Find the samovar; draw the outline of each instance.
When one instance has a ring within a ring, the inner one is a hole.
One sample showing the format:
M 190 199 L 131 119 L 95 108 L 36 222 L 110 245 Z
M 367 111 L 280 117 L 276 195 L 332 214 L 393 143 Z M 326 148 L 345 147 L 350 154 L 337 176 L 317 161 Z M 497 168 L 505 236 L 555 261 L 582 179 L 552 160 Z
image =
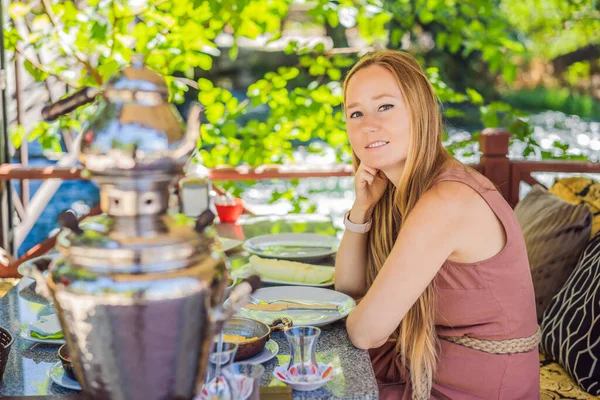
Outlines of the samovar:
M 223 308 L 223 299 L 228 275 L 224 257 L 216 250 L 212 213 L 208 210 L 195 220 L 184 216 L 168 214 L 170 190 L 182 174 L 184 165 L 195 148 L 199 134 L 200 105 L 192 105 L 186 127 L 176 109 L 168 101 L 168 89 L 163 78 L 145 66 L 141 59 L 136 59 L 101 89 L 87 88 L 44 108 L 43 117 L 49 121 L 97 98 L 98 106 L 81 135 L 79 159 L 90 177 L 100 185 L 100 203 L 103 214 L 87 218 L 79 224 L 73 212 L 60 213 L 59 222 L 64 229 L 58 234 L 56 247 L 63 254 L 52 263 L 46 276 L 37 273 L 38 289 L 53 300 L 73 362 L 76 376 L 84 391 L 91 399 L 137 400 L 192 399 L 204 376 L 206 363 L 215 334 L 257 282 L 239 284 L 230 295 L 230 308 Z

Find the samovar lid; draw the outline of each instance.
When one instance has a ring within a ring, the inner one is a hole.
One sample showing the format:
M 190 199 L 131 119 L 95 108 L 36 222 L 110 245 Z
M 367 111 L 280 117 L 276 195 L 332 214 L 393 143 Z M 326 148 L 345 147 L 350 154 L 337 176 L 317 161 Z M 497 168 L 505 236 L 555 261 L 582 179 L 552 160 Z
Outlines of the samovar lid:
M 144 63 L 143 56 L 139 55 L 133 55 L 130 65 L 121 70 L 108 81 L 105 91 L 105 96 L 110 98 L 110 94 L 113 94 L 118 91 L 127 91 L 131 93 L 139 92 L 154 93 L 157 95 L 162 96 L 164 100 L 168 100 L 168 88 L 165 81 L 162 76 L 149 68 Z

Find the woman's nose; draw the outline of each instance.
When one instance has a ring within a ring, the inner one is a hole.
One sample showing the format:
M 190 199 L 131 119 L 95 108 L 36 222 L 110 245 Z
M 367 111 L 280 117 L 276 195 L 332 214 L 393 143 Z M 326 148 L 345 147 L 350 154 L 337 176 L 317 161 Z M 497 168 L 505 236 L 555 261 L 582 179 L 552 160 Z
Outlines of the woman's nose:
M 377 119 L 376 117 L 367 114 L 363 117 L 362 122 L 362 131 L 365 133 L 370 133 L 377 132 L 380 128 L 380 123 Z

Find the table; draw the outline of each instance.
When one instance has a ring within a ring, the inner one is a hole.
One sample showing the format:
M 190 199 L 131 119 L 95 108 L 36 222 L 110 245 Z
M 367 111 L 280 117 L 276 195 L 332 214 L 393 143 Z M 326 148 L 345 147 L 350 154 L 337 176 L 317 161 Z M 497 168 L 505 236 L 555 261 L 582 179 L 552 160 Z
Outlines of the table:
M 51 312 L 51 306 L 36 295 L 32 288 L 33 280 L 24 277 L 4 298 L 0 299 L 0 326 L 10 329 L 16 339 L 13 345 L 4 377 L 0 385 L 0 396 L 22 396 L 57 395 L 53 399 L 75 400 L 84 396 L 65 396 L 77 393 L 54 384 L 48 376 L 48 371 L 59 360 L 57 354 L 58 346 L 37 344 L 20 339 L 19 333 L 27 324 L 36 322 L 39 314 Z M 293 399 L 360 399 L 369 400 L 378 398 L 378 390 L 368 352 L 354 347 L 351 343 L 346 332 L 344 322 L 341 321 L 323 328 L 317 347 L 317 357 L 319 361 L 333 364 L 339 371 L 335 379 L 319 390 L 311 392 L 293 392 Z M 222 224 L 216 227 L 220 235 L 232 238 L 248 238 L 261 234 L 285 232 L 303 232 L 335 234 L 336 230 L 325 217 L 296 215 L 281 217 L 258 217 L 244 218 L 237 224 Z M 277 357 L 264 364 L 266 371 L 261 382 L 262 386 L 285 386 L 271 375 L 274 367 L 289 360 L 289 349 L 287 341 L 282 333 L 274 333 L 273 338 L 281 348 Z M 243 262 L 247 255 L 238 252 L 230 257 L 237 262 Z

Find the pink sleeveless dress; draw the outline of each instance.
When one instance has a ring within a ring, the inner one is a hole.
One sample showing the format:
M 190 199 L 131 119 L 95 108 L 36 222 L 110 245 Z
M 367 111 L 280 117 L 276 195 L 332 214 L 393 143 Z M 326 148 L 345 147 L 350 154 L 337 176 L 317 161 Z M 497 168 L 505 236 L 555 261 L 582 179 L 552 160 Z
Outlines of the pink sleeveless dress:
M 468 336 L 481 339 L 500 340 L 528 337 L 536 333 L 537 321 L 533 287 L 525 245 L 521 230 L 512 209 L 500 194 L 486 178 L 476 173 L 459 168 L 443 170 L 434 183 L 452 181 L 464 183 L 479 193 L 496 215 L 505 228 L 507 241 L 504 249 L 491 258 L 471 264 L 446 261 L 434 279 L 437 289 L 436 322 L 438 334 L 442 336 Z M 440 339 L 438 367 L 433 382 L 432 399 L 487 400 L 492 399 L 505 400 L 540 399 L 539 356 L 537 350 L 526 353 L 503 355 L 488 354 Z M 394 349 L 396 337 L 392 337 L 380 348 L 370 350 L 373 366 L 380 388 L 380 399 L 411 399 L 411 383 L 402 381 L 400 372 L 404 367 Z

